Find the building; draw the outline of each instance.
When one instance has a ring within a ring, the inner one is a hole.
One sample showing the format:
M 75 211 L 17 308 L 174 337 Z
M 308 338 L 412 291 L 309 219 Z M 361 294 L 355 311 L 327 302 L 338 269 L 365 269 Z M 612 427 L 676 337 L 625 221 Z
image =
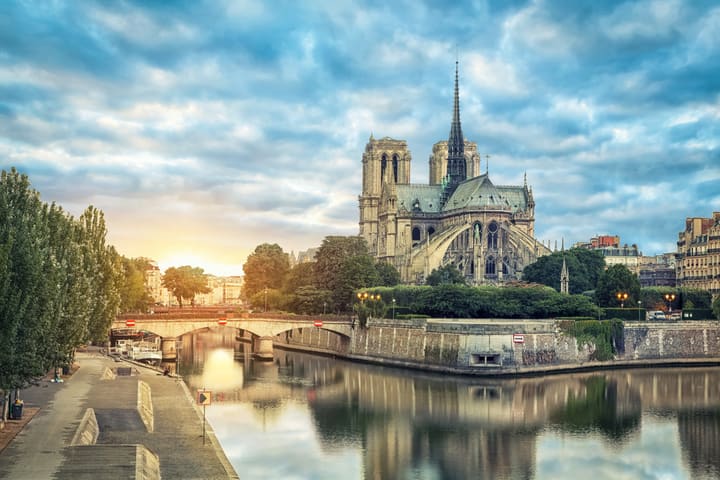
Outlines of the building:
M 676 261 L 674 252 L 653 256 L 640 256 L 640 268 L 639 279 L 641 287 L 676 287 Z
M 372 255 L 395 266 L 405 283 L 422 283 L 435 268 L 454 263 L 472 284 L 500 283 L 520 278 L 523 268 L 551 250 L 534 239 L 534 198 L 526 178 L 523 186 L 500 186 L 492 183 L 488 171 L 480 174 L 480 157 L 476 143 L 464 139 L 460 120 L 458 70 L 456 62 L 453 111 L 449 138 L 434 145 L 429 160 L 429 184 L 410 184 L 411 156 L 406 141 L 387 137 L 376 139 L 371 135 L 362 158 L 362 192 L 359 198 L 359 234 L 365 238 Z
M 640 261 L 642 254 L 639 250 L 637 244 L 629 245 L 620 245 L 620 237 L 612 235 L 601 235 L 596 237 L 591 238 L 589 242 L 578 242 L 573 246 L 577 248 L 585 248 L 599 251 L 603 254 L 605 261 L 607 267 L 618 264 L 623 265 L 628 268 L 631 272 L 639 276 L 640 274 Z
M 240 296 L 242 284 L 242 276 L 216 277 L 208 274 L 208 285 L 211 289 L 210 293 L 196 295 L 194 301 L 194 305 L 238 305 L 242 303 Z M 156 305 L 171 306 L 178 306 L 177 300 L 168 289 L 162 286 L 162 278 L 163 274 L 154 260 L 147 259 L 148 267 L 145 273 L 145 282 L 146 288 Z
M 677 284 L 681 287 L 694 288 L 709 291 L 714 297 L 720 294 L 720 212 L 714 212 L 711 218 L 694 217 L 686 219 L 685 230 L 678 234 L 676 261 Z

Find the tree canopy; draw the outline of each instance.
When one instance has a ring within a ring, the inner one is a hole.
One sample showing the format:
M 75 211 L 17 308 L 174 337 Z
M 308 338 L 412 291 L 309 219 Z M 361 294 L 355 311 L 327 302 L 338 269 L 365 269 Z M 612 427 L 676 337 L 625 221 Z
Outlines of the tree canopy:
M 523 281 L 538 283 L 549 286 L 560 291 L 560 277 L 563 259 L 564 258 L 568 269 L 569 277 L 569 290 L 572 295 L 595 289 L 597 283 L 605 268 L 604 258 L 600 252 L 581 248 L 575 248 L 560 252 L 556 252 L 541 257 L 535 262 L 525 267 L 523 271 Z
M 265 289 L 281 289 L 290 268 L 289 257 L 278 244 L 272 244 L 264 243 L 257 246 L 252 254 L 249 255 L 243 266 L 244 273 L 243 294 L 246 299 L 249 299 L 259 292 Z
M 193 301 L 196 294 L 201 293 L 209 293 L 211 290 L 208 284 L 208 280 L 202 268 L 187 266 L 171 267 L 166 270 L 162 278 L 162 285 L 169 290 L 178 301 L 180 308 L 183 306 L 183 299 Z
M 604 307 L 617 307 L 623 305 L 632 307 L 636 306 L 640 296 L 640 286 L 638 277 L 623 265 L 617 264 L 609 267 L 600 277 L 595 293 L 595 300 L 598 305 Z M 618 300 L 617 293 L 623 293 L 627 294 L 627 298 L 623 300 Z
M 433 270 L 428 276 L 425 283 L 428 285 L 434 286 L 446 284 L 460 284 L 464 285 L 466 283 L 464 277 L 458 268 L 453 264 L 449 264 Z
M 0 172 L 0 299 L 0 388 L 5 394 L 8 390 L 22 388 L 52 368 L 68 364 L 72 359 L 76 347 L 91 340 L 106 340 L 109 326 L 116 314 L 120 300 L 119 288 L 121 281 L 118 256 L 114 248 L 106 244 L 106 229 L 103 213 L 90 205 L 77 220 L 56 205 L 43 203 L 38 192 L 32 189 L 28 177 L 13 169 Z

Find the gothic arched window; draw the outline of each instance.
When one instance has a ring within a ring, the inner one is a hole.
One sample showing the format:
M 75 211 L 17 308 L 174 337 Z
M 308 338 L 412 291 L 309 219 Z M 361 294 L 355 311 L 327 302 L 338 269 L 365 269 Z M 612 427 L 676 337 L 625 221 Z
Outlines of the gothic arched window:
M 496 271 L 496 266 L 494 256 L 493 258 L 492 256 L 487 258 L 486 262 L 486 266 L 485 273 L 488 275 L 495 275 Z
M 413 242 L 418 241 L 420 241 L 421 235 L 420 229 L 418 227 L 414 227 L 412 230 L 412 238 Z
M 488 227 L 488 238 L 487 245 L 489 249 L 497 249 L 498 241 L 498 224 L 493 220 Z
M 435 233 L 435 228 L 431 226 L 432 227 L 429 227 L 427 232 L 429 237 Z
M 397 183 L 398 181 L 398 162 L 399 164 L 398 155 L 394 154 L 392 158 L 392 162 L 393 174 L 394 182 Z
M 384 153 L 381 158 L 381 181 L 382 183 L 385 179 L 385 174 L 387 166 L 387 162 L 388 162 L 386 153 L 385 155 Z

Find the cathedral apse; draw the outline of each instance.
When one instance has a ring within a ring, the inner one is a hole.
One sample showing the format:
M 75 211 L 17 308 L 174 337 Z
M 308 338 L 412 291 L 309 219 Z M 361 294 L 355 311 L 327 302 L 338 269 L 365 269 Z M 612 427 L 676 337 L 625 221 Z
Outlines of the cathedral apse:
M 464 139 L 460 118 L 458 66 L 456 61 L 453 110 L 449 138 L 434 144 L 429 160 L 429 184 L 410 184 L 411 154 L 406 141 L 385 137 L 377 139 L 371 134 L 362 157 L 362 192 L 359 198 L 359 219 L 360 235 L 366 239 L 372 256 L 396 266 L 404 283 L 421 284 L 434 269 L 451 264 L 460 270 L 469 284 L 499 284 L 519 280 L 525 266 L 551 251 L 534 238 L 535 202 L 525 175 L 522 186 L 494 185 L 487 170 L 480 174 L 481 158 L 476 143 Z

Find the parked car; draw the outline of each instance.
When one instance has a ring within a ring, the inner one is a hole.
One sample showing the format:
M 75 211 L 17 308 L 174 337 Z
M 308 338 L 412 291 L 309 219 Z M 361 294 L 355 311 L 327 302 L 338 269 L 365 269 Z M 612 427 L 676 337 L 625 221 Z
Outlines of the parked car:
M 661 311 L 649 311 L 647 314 L 647 320 L 665 320 L 666 318 L 665 312 Z

